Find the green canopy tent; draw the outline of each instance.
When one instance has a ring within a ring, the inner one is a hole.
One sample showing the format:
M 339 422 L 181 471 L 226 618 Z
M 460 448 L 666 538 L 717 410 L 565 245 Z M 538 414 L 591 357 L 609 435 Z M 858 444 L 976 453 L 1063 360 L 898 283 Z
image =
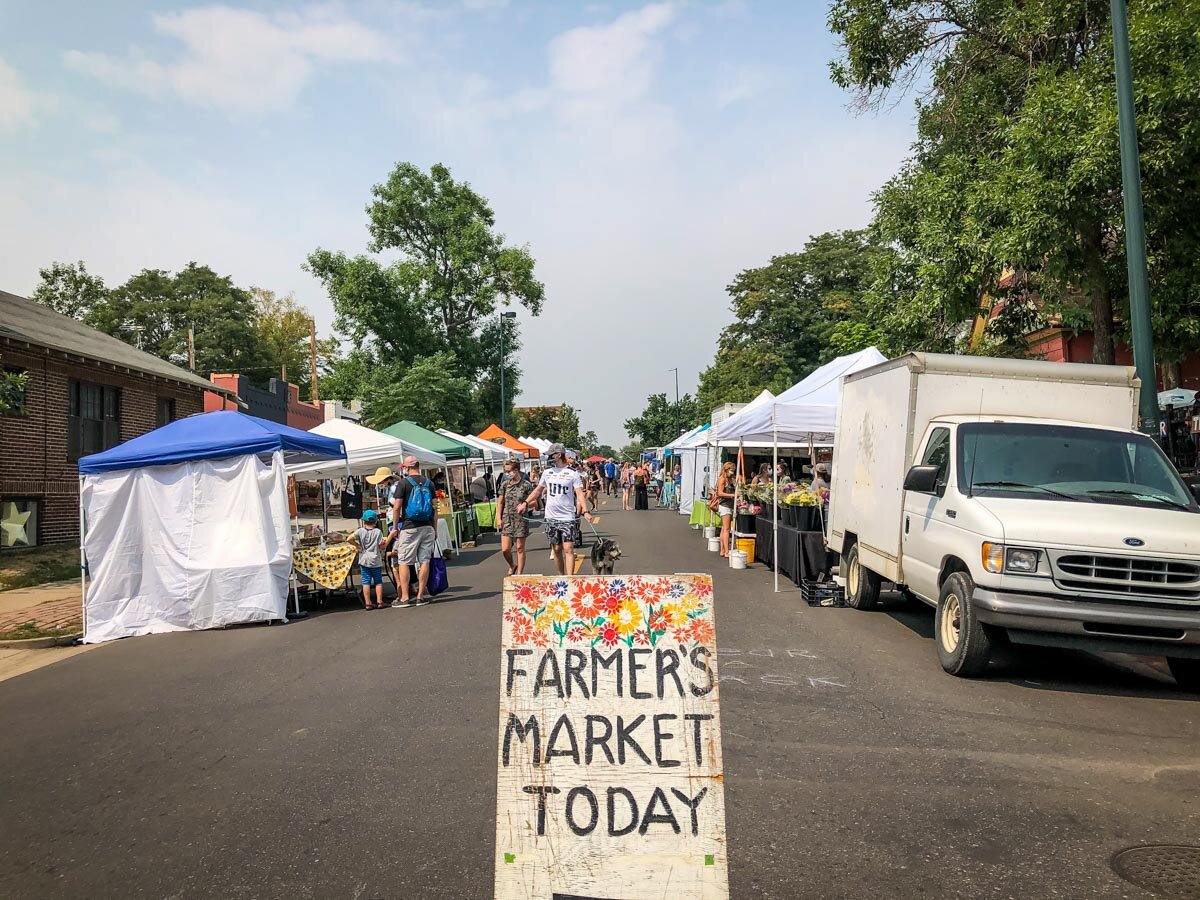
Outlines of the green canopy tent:
M 470 460 L 481 460 L 483 455 L 481 450 L 423 427 L 414 422 L 405 420 L 382 429 L 383 433 L 428 450 L 443 454 L 451 467 L 464 465 Z
M 483 463 L 483 451 L 478 448 L 423 427 L 412 421 L 404 420 L 382 429 L 382 433 L 422 448 L 443 454 L 447 461 L 447 479 L 449 479 L 449 469 L 458 468 L 462 474 L 460 488 L 464 496 L 468 493 L 467 464 Z M 461 549 L 462 531 L 458 514 L 454 513 L 451 517 L 455 546 Z

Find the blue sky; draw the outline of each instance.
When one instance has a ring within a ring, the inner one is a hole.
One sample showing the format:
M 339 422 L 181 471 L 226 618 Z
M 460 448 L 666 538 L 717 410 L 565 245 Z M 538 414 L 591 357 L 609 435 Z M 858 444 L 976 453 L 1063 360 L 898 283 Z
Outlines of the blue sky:
M 145 267 L 176 269 L 195 259 L 242 283 L 296 294 L 326 331 L 333 319 L 330 300 L 300 265 L 313 248 L 365 251 L 365 203 L 396 161 L 442 162 L 491 200 L 501 232 L 531 249 L 548 292 L 545 310 L 537 320 L 522 313 L 522 405 L 571 403 L 604 441 L 624 443 L 623 419 L 640 411 L 649 392 L 674 390 L 672 367 L 680 366 L 680 390 L 692 392 L 730 315 L 724 288 L 738 271 L 800 247 L 814 233 L 866 224 L 872 192 L 895 171 L 913 135 L 910 104 L 881 115 L 855 116 L 827 75 L 836 47 L 825 27 L 825 2 L 544 3 L 496 0 L 232 5 L 124 2 L 94 4 L 0 0 L 0 186 L 4 215 L 0 288 L 27 294 L 49 261 L 81 259 L 113 285 Z

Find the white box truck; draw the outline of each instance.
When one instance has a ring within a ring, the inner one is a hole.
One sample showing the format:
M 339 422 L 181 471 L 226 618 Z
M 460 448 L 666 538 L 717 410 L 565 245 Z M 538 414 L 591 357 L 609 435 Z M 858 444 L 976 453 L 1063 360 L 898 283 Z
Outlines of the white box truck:
M 1155 442 L 1135 429 L 1139 383 L 1133 368 L 914 353 L 847 376 L 843 383 L 835 438 L 828 543 L 841 554 L 849 606 L 862 610 L 874 608 L 885 580 L 935 608 L 935 643 L 944 670 L 963 677 L 982 673 L 997 642 L 1059 646 L 1165 656 L 1179 685 L 1200 691 L 1200 505 Z

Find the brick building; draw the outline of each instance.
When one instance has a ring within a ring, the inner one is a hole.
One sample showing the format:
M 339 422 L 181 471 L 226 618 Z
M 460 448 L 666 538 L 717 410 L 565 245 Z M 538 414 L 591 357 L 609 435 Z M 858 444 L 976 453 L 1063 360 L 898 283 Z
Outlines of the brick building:
M 209 392 L 204 395 L 204 411 L 215 411 L 225 409 L 239 409 L 239 404 L 229 396 L 234 395 L 241 400 L 241 408 L 250 415 L 303 430 L 309 430 L 325 421 L 325 413 L 321 405 L 300 400 L 298 386 L 274 378 L 270 379 L 268 388 L 260 388 L 253 385 L 245 375 L 213 373 L 210 382 L 225 390 L 225 394 Z
M 24 393 L 9 398 L 12 409 L 0 415 L 0 549 L 45 543 L 78 541 L 78 459 L 150 431 L 173 420 L 203 411 L 203 389 L 213 387 L 205 379 L 27 299 L 0 291 L 0 367 L 28 374 Z

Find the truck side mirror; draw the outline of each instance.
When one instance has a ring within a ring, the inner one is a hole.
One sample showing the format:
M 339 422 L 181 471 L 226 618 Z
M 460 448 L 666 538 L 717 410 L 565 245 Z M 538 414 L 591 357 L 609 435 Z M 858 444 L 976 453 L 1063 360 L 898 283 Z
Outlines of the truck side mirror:
M 1191 484 L 1190 487 L 1191 492 L 1199 504 L 1200 502 L 1200 484 Z
M 909 469 L 902 488 L 906 491 L 931 494 L 937 493 L 938 480 L 940 469 L 937 465 L 914 465 Z

